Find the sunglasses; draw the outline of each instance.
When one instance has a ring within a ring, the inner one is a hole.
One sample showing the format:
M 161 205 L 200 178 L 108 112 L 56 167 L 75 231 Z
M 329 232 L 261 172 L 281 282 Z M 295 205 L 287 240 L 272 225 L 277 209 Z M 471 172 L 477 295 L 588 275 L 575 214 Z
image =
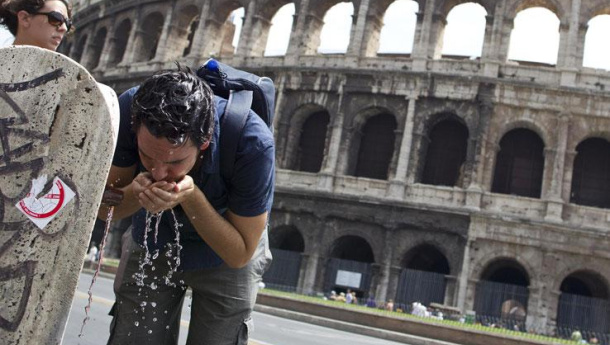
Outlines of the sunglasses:
M 54 11 L 50 11 L 52 12 L 37 12 L 32 14 L 37 15 L 46 15 L 48 19 L 48 23 L 56 27 L 60 27 L 61 25 L 65 23 L 68 32 L 71 30 L 72 26 L 72 22 L 70 19 L 66 18 L 60 12 Z

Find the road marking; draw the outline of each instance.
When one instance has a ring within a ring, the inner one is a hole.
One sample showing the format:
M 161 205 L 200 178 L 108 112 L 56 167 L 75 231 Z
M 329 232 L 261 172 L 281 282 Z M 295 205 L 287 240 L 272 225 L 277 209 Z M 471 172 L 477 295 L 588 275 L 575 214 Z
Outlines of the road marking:
M 92 296 L 92 300 L 97 303 L 100 303 L 108 306 L 112 306 L 114 304 L 114 300 L 107 299 L 102 297 Z M 249 339 L 248 345 L 274 345 L 269 343 L 264 342 L 253 339 Z M 80 291 L 76 291 L 75 297 L 81 299 L 88 299 L 89 295 L 86 293 Z M 186 327 L 188 330 L 189 321 L 181 319 L 180 323 L 181 327 Z

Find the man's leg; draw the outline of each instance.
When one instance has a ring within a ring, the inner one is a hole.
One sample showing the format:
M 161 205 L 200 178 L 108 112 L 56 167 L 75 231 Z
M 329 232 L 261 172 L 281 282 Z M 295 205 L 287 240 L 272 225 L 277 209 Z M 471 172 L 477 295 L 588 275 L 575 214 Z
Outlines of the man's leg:
M 265 270 L 271 261 L 271 256 L 268 246 L 267 233 L 265 232 L 252 259 L 245 267 L 238 269 L 229 268 L 224 264 L 218 268 L 193 271 L 184 273 L 184 281 L 192 288 L 193 296 L 190 326 L 186 345 L 246 345 L 252 328 L 251 314 L 258 290 L 258 285 Z
M 146 265 L 144 272 L 147 276 L 144 280 L 144 286 L 139 286 L 134 277 L 134 273 L 140 273 L 140 261 L 144 256 L 144 249 L 134 242 L 129 230 L 124 238 L 121 259 L 114 286 L 116 301 L 111 313 L 114 317 L 110 327 L 109 345 L 130 344 L 177 344 L 178 340 L 180 314 L 185 290 L 179 285 L 172 287 L 166 285 L 164 279 L 168 272 L 167 261 L 162 252 L 152 266 Z

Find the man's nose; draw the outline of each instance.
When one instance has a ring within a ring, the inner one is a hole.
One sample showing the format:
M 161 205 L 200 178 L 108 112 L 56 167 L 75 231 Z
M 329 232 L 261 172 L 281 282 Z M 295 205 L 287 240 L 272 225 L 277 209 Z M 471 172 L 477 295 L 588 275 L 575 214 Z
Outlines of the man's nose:
M 151 169 L 151 174 L 155 182 L 156 181 L 164 181 L 167 176 L 167 170 L 165 166 L 161 165 L 157 165 Z

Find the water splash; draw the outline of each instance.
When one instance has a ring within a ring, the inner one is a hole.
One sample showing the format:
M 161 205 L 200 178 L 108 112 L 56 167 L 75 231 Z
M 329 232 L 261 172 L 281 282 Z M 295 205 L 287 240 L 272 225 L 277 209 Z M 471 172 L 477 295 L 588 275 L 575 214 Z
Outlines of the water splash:
M 89 315 L 89 311 L 91 307 L 92 299 L 92 288 L 99 274 L 99 273 L 103 259 L 104 248 L 109 231 L 113 215 L 114 207 L 110 206 L 108 209 L 105 231 L 100 245 L 100 254 L 96 269 L 92 278 L 90 286 L 88 290 L 88 302 L 85 308 L 85 317 L 78 336 L 80 339 L 83 335 L 84 328 L 87 322 L 90 318 Z

